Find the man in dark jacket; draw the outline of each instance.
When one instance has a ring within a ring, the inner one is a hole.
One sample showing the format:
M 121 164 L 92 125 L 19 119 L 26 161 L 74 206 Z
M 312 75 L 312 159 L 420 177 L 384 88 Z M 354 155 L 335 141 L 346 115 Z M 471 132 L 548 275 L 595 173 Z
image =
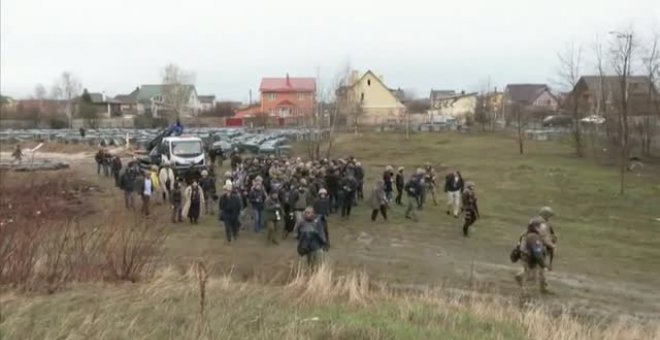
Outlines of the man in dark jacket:
M 223 188 L 224 192 L 219 201 L 219 220 L 224 223 L 227 240 L 229 242 L 236 241 L 240 224 L 239 219 L 242 208 L 241 199 L 236 191 L 234 191 L 232 184 L 227 183 Z
M 397 192 L 397 196 L 395 201 L 397 205 L 402 205 L 402 195 L 405 183 L 404 174 L 404 168 L 399 166 L 395 181 Z
M 305 257 L 309 266 L 314 269 L 323 263 L 324 250 L 327 246 L 327 241 L 324 235 L 321 224 L 314 214 L 314 210 L 310 207 L 305 210 L 303 214 L 303 220 L 299 223 L 298 228 L 300 235 L 298 246 L 298 254 Z
M 330 202 L 327 191 L 326 189 L 319 189 L 319 196 L 314 205 L 314 210 L 320 221 L 322 225 L 326 240 L 329 246 L 329 239 L 328 224 L 327 219 L 329 215 L 330 209 Z
M 410 180 L 406 183 L 405 188 L 408 198 L 407 211 L 406 209 L 405 217 L 417 221 L 417 217 L 416 215 L 415 208 L 418 203 L 419 198 L 422 188 L 421 180 L 419 176 L 412 176 Z
M 390 201 L 392 200 L 393 187 L 394 181 L 393 167 L 389 165 L 385 168 L 383 175 L 384 191 L 387 199 Z
M 134 209 L 134 194 L 136 191 L 136 183 L 137 171 L 139 171 L 135 163 L 131 162 L 126 168 L 121 171 L 119 178 L 119 187 L 124 191 L 125 207 L 128 209 Z
M 206 212 L 212 215 L 214 214 L 214 205 L 217 198 L 216 188 L 215 177 L 209 176 L 208 170 L 203 170 L 201 173 L 201 177 L 199 181 L 199 185 L 203 191 L 205 207 Z
M 339 192 L 339 179 L 338 172 L 334 168 L 330 168 L 325 178 L 326 186 L 329 195 L 331 212 L 335 212 L 339 211 L 340 207 Z
M 183 182 L 181 179 L 177 179 L 172 188 L 170 195 L 170 202 L 172 206 L 172 222 L 175 223 L 179 222 L 183 222 L 182 216 L 183 198 L 183 194 L 181 188 Z
M 364 179 L 365 175 L 364 170 L 361 163 L 356 161 L 355 165 L 354 172 L 355 179 L 357 183 L 356 192 L 356 201 L 359 200 L 363 200 L 364 198 L 364 194 L 363 190 L 364 184 Z
M 119 156 L 114 156 L 113 158 L 112 156 L 111 167 L 112 175 L 115 181 L 116 186 L 120 187 L 119 178 L 119 174 L 122 168 L 122 164 L 121 160 Z
M 357 182 L 350 171 L 347 176 L 343 179 L 340 184 L 342 207 L 341 216 L 345 218 L 349 218 L 353 204 L 356 190 L 357 186 Z
M 461 175 L 459 171 L 455 171 L 447 175 L 445 179 L 445 184 L 444 191 L 447 196 L 447 215 L 453 214 L 453 216 L 457 218 L 460 211 L 461 196 L 464 189 L 464 182 Z

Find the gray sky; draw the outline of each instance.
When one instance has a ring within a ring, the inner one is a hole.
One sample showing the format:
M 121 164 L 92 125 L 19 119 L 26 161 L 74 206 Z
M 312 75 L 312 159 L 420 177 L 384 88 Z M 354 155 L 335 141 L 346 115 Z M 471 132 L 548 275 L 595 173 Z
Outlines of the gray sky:
M 549 82 L 556 73 L 556 53 L 571 41 L 585 45 L 586 53 L 591 54 L 590 47 L 597 37 L 608 40 L 607 31 L 632 27 L 641 35 L 650 36 L 652 30 L 660 31 L 660 0 L 504 0 L 424 1 L 344 0 L 322 1 L 296 0 L 246 0 L 232 1 L 204 0 L 1 0 L 0 90 L 4 94 L 20 97 L 33 95 L 35 84 L 43 83 L 48 89 L 63 71 L 71 71 L 91 92 L 104 91 L 111 95 L 127 93 L 140 84 L 160 83 L 162 68 L 170 61 L 196 74 L 196 85 L 200 94 L 214 94 L 220 98 L 246 101 L 250 88 L 256 94 L 262 76 L 316 76 L 318 68 L 323 85 L 348 63 L 360 71 L 371 69 L 383 75 L 388 86 L 415 90 L 418 96 L 425 96 L 430 88 L 475 90 L 486 85 L 489 76 L 494 87 L 516 82 Z

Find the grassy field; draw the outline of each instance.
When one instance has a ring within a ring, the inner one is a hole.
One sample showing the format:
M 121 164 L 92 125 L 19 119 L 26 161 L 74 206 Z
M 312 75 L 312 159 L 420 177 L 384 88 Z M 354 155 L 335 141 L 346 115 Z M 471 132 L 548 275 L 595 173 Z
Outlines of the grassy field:
M 249 282 L 237 282 L 227 277 L 214 277 L 208 280 L 200 279 L 194 269 L 185 274 L 166 267 L 148 284 L 116 286 L 86 285 L 53 296 L 29 297 L 4 294 L 2 299 L 4 319 L 0 325 L 0 337 L 8 339 L 293 339 L 449 339 L 462 340 L 505 339 L 509 340 L 541 338 L 551 340 L 593 339 L 606 340 L 650 339 L 660 335 L 660 327 L 619 322 L 603 326 L 587 326 L 567 316 L 551 317 L 541 310 L 533 308 L 517 308 L 501 298 L 475 293 L 449 296 L 443 291 L 429 290 L 419 294 L 396 295 L 371 287 L 365 275 L 334 277 L 326 268 L 311 276 L 299 275 L 284 286 L 266 286 Z
M 446 339 L 531 338 L 543 331 L 532 327 L 530 315 L 545 318 L 556 339 L 606 338 L 604 334 L 564 317 L 552 318 L 546 314 L 561 311 L 593 321 L 626 319 L 660 320 L 660 275 L 660 180 L 660 167 L 648 164 L 641 173 L 630 174 L 625 196 L 618 196 L 618 174 L 616 169 L 573 157 L 570 146 L 554 142 L 528 142 L 525 155 L 518 155 L 515 140 L 504 137 L 448 134 L 412 135 L 410 140 L 395 134 L 340 135 L 334 153 L 336 157 L 354 155 L 367 167 L 366 195 L 386 165 L 405 166 L 407 174 L 430 161 L 442 176 L 452 169 L 460 169 L 466 179 L 475 181 L 482 218 L 469 238 L 462 237 L 461 221 L 445 215 L 443 195 L 437 207 L 428 201 L 417 224 L 403 218 L 403 207 L 393 206 L 390 221 L 371 223 L 368 208 L 362 203 L 348 222 L 332 216 L 330 226 L 332 248 L 327 256 L 336 276 L 351 277 L 355 271 L 367 274 L 374 286 L 388 286 L 389 292 L 364 291 L 358 288 L 335 287 L 336 294 L 320 291 L 320 299 L 297 300 L 302 288 L 291 271 L 298 261 L 294 240 L 285 240 L 277 246 L 267 246 L 264 234 L 254 235 L 249 224 L 237 243 L 228 245 L 215 216 L 204 216 L 200 225 L 172 225 L 161 263 L 185 273 L 194 261 L 204 261 L 210 273 L 206 318 L 208 325 L 194 312 L 200 307 L 194 280 L 189 275 L 161 274 L 154 282 L 121 286 L 86 285 L 50 296 L 1 295 L 3 307 L 0 336 L 19 338 L 134 338 L 141 339 L 208 338 L 283 338 L 392 339 L 441 338 Z M 547 275 L 553 295 L 531 297 L 532 311 L 518 309 L 518 291 L 512 277 L 519 267 L 508 262 L 508 253 L 530 218 L 544 205 L 551 205 L 557 214 L 553 223 L 560 238 L 555 270 Z M 658 335 L 624 327 L 609 331 L 610 339 L 626 338 L 645 339 Z M 76 167 L 84 178 L 110 188 L 109 180 L 96 177 L 92 160 Z M 445 294 L 458 288 L 481 296 L 477 305 Z M 155 207 L 154 222 L 170 225 L 165 205 Z M 109 189 L 103 204 L 120 203 L 120 193 Z M 329 287 L 331 279 L 322 284 L 311 282 L 313 287 Z M 571 328 L 571 334 L 559 332 Z M 318 316 L 319 321 L 306 320 Z

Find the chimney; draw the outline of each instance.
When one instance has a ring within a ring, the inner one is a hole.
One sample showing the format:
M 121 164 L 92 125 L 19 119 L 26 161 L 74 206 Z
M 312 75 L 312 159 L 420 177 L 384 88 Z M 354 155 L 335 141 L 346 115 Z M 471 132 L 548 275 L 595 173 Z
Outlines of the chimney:
M 287 87 L 291 87 L 290 78 L 289 79 L 289 75 L 287 72 L 286 77 L 286 83 Z

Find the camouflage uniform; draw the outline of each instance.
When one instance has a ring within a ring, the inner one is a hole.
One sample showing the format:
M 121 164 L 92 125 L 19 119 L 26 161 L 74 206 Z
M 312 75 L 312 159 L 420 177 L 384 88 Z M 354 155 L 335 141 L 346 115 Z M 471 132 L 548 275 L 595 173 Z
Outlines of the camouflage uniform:
M 480 216 L 477 204 L 477 199 L 473 189 L 475 185 L 471 182 L 468 182 L 465 189 L 462 194 L 462 209 L 464 213 L 465 218 L 464 222 L 463 229 L 464 236 L 468 236 L 468 230 L 471 225 L 475 223 Z
M 543 244 L 541 236 L 533 230 L 530 230 L 522 237 L 519 246 L 521 254 L 520 261 L 523 269 L 514 277 L 524 293 L 526 292 L 526 284 L 538 280 L 541 292 L 547 292 L 547 285 L 544 273 L 545 267 L 545 248 Z M 534 246 L 542 248 L 544 252 L 541 256 L 535 256 L 531 250 Z M 530 224 L 530 229 L 534 228 Z

